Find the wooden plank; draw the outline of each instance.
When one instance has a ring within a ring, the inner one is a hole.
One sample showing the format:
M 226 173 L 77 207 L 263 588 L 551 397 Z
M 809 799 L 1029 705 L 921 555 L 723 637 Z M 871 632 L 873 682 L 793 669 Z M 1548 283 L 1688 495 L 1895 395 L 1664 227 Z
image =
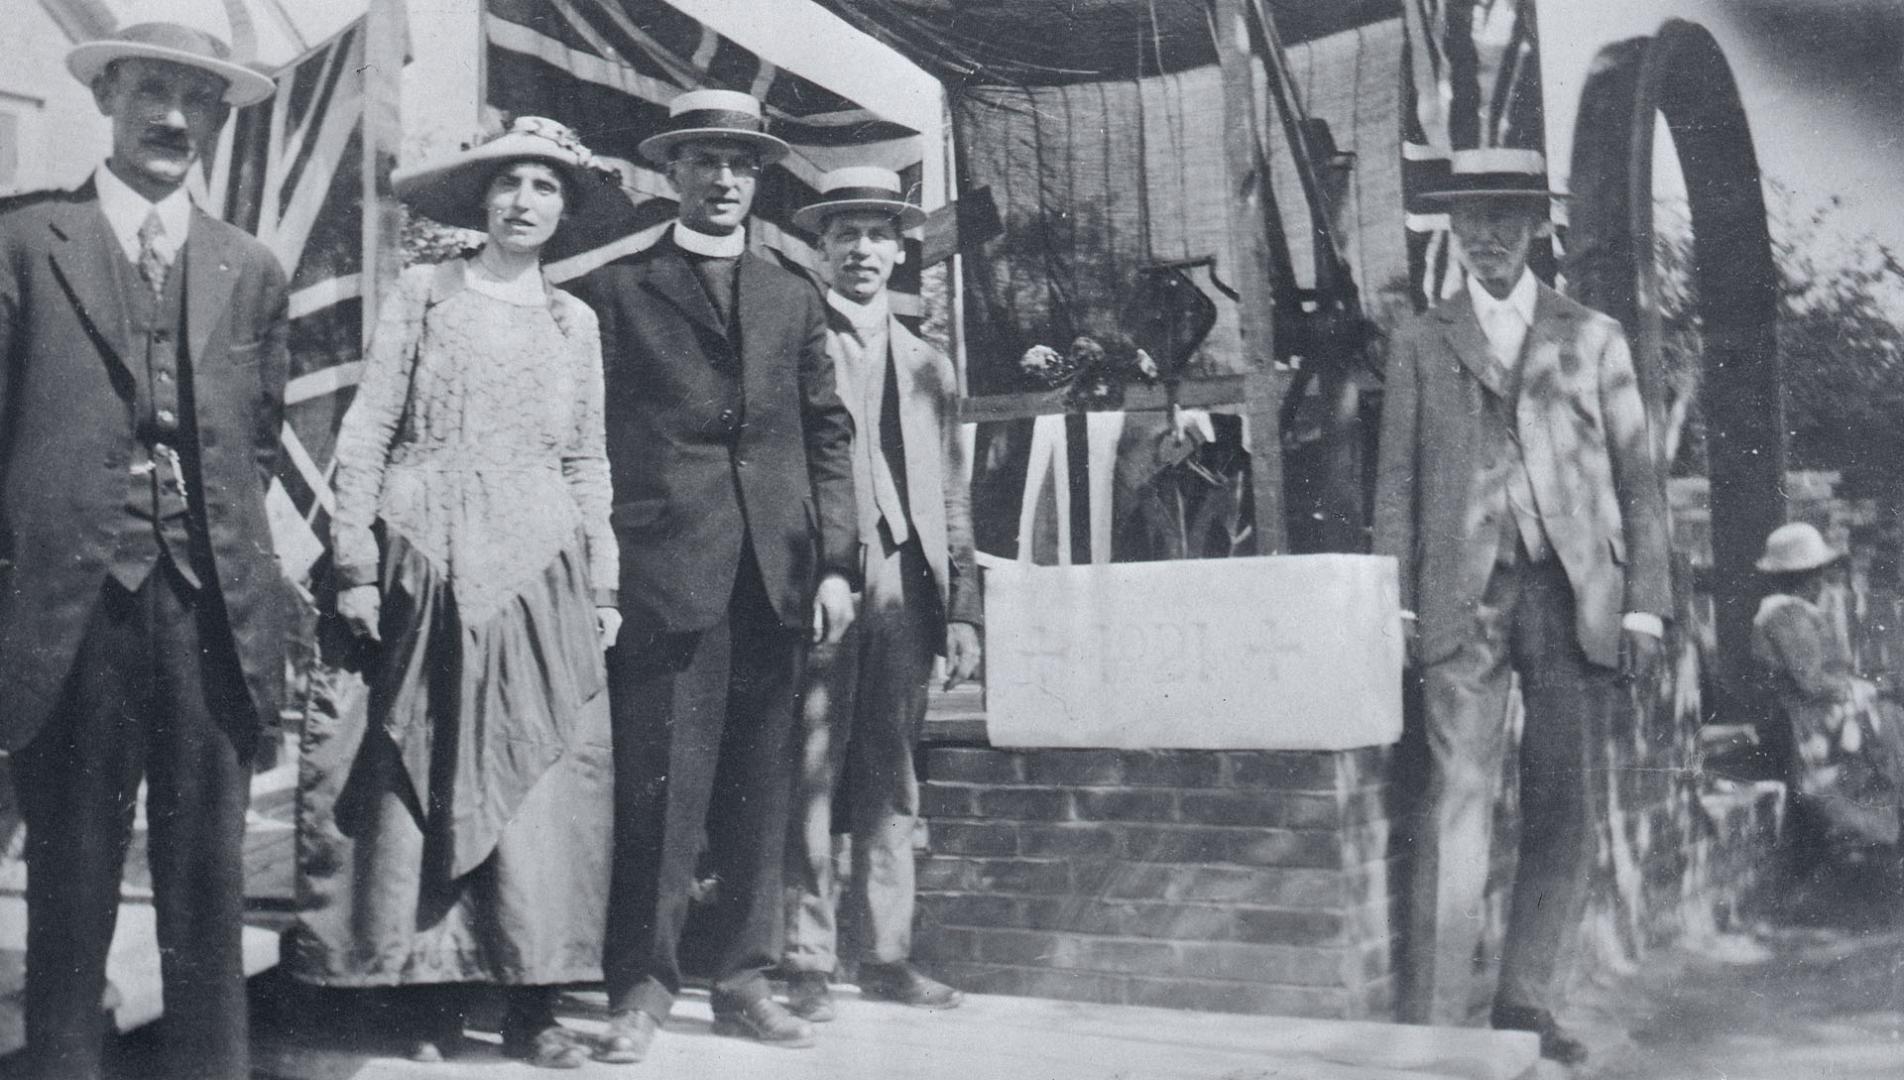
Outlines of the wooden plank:
M 1065 390 L 1060 389 L 965 398 L 959 402 L 959 420 L 968 423 L 1025 419 L 1071 412 L 1066 403 Z M 1181 406 L 1198 408 L 1246 404 L 1248 375 L 1221 375 L 1186 379 L 1180 384 L 1178 402 Z M 1160 411 L 1169 407 L 1168 393 L 1164 386 L 1133 386 L 1126 389 L 1122 411 Z
M 1214 0 L 1215 29 L 1225 100 L 1225 140 L 1234 258 L 1229 272 L 1239 294 L 1243 359 L 1257 374 L 1246 382 L 1257 550 L 1261 554 L 1277 554 L 1286 548 L 1279 417 L 1280 387 L 1274 375 L 1272 248 L 1269 239 L 1273 209 L 1255 94 L 1248 0 Z

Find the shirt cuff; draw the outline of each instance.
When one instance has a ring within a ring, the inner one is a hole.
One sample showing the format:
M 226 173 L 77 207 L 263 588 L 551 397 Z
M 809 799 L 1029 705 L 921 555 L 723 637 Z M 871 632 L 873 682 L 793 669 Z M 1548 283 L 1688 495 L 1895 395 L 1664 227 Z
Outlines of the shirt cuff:
M 618 608 L 618 590 L 597 588 L 592 590 L 594 606 L 599 607 Z
M 1627 612 L 1622 615 L 1622 625 L 1623 629 L 1639 632 L 1657 638 L 1664 638 L 1664 621 L 1659 615 L 1646 612 Z
M 1402 610 L 1400 614 L 1401 620 L 1412 622 L 1417 620 L 1417 613 L 1411 610 Z
M 351 564 L 337 564 L 334 569 L 335 580 L 341 588 L 346 588 L 367 585 L 375 585 L 379 583 L 378 566 L 374 563 L 353 563 Z

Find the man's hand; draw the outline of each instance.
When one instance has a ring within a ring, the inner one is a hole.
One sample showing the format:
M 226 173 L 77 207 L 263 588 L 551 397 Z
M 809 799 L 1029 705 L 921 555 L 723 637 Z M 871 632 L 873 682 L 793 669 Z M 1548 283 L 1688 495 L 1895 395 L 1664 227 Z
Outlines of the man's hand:
M 844 577 L 836 573 L 831 573 L 822 578 L 815 596 L 811 640 L 817 644 L 837 645 L 854 619 L 854 611 L 850 586 Z
M 948 691 L 957 687 L 974 675 L 980 663 L 982 650 L 978 629 L 972 624 L 964 622 L 950 622 L 947 627 L 945 650 L 947 676 L 943 688 Z
M 617 608 L 608 606 L 598 606 L 596 610 L 599 636 L 604 652 L 615 645 L 623 620 Z
M 1628 683 L 1649 684 L 1655 675 L 1663 652 L 1663 643 L 1660 637 L 1643 631 L 1627 628 L 1622 633 L 1619 670 L 1621 679 Z
M 380 642 L 380 588 L 373 583 L 346 588 L 338 594 L 336 607 L 339 615 L 354 634 L 374 642 Z

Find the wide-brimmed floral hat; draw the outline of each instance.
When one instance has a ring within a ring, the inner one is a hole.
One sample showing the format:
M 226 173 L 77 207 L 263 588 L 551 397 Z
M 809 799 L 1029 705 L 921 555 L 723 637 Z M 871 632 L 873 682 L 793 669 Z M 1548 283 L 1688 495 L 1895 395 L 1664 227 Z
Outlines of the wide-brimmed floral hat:
M 620 173 L 598 160 L 568 127 L 545 117 L 525 116 L 516 118 L 506 130 L 465 146 L 461 151 L 440 160 L 394 170 L 391 178 L 396 194 L 416 212 L 444 224 L 477 230 L 487 227 L 483 196 L 496 172 L 509 162 L 530 161 L 548 163 L 566 178 L 565 211 L 572 216 L 587 216 L 601 209 L 609 198 L 620 197 Z

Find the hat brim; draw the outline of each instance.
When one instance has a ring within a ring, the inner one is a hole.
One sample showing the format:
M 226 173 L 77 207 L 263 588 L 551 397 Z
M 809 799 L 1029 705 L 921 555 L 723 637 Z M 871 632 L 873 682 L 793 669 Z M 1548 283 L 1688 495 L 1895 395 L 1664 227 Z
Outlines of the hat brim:
M 792 216 L 793 224 L 810 233 L 818 234 L 826 218 L 838 214 L 852 212 L 867 212 L 887 214 L 897 217 L 901 231 L 918 228 L 928 220 L 929 215 L 921 208 L 911 203 L 900 200 L 865 198 L 817 201 L 795 211 Z
M 1761 573 L 1772 574 L 1800 573 L 1825 568 L 1841 562 L 1848 557 L 1849 553 L 1844 551 L 1830 551 L 1822 561 L 1815 561 L 1798 565 L 1788 565 L 1761 558 L 1754 564 L 1756 570 Z
M 564 178 L 565 215 L 576 218 L 590 217 L 611 204 L 607 201 L 621 195 L 620 186 L 562 156 L 548 140 L 537 137 L 507 135 L 434 162 L 393 170 L 390 178 L 396 195 L 416 212 L 443 224 L 484 232 L 487 224 L 483 201 L 485 191 L 498 170 L 510 162 L 533 161 L 547 164 L 561 172 Z
M 82 42 L 67 53 L 66 67 L 80 82 L 90 86 L 111 62 L 127 58 L 145 58 L 171 62 L 209 72 L 223 78 L 228 85 L 223 101 L 234 107 L 248 106 L 266 100 L 275 93 L 276 84 L 270 77 L 244 65 L 165 46 L 111 39 Z
M 766 133 L 741 129 L 740 128 L 690 128 L 663 132 L 644 139 L 637 146 L 638 153 L 651 164 L 663 168 L 667 166 L 673 148 L 680 143 L 697 140 L 715 140 L 739 142 L 749 146 L 757 152 L 763 165 L 779 161 L 791 152 L 791 146 L 783 140 Z

